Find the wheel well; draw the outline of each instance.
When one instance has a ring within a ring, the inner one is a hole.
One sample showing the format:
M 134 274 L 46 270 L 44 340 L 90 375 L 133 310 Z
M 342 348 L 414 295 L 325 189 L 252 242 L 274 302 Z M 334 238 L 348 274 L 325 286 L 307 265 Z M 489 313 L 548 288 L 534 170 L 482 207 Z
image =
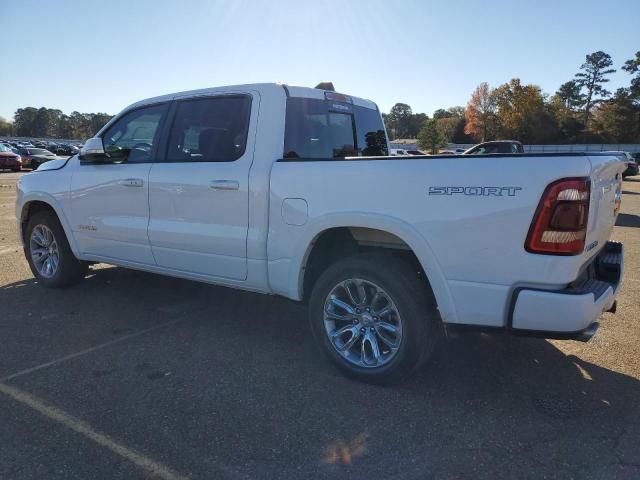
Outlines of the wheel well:
M 419 261 L 409 246 L 400 238 L 393 234 L 381 230 L 359 227 L 339 227 L 323 231 L 313 241 L 308 254 L 303 273 L 303 300 L 307 300 L 316 281 L 325 270 L 339 260 L 346 257 L 360 253 L 377 251 L 389 254 L 410 263 L 416 270 L 417 274 L 425 276 Z
M 30 218 L 35 214 L 40 212 L 47 211 L 51 212 L 57 216 L 56 212 L 48 203 L 40 201 L 31 201 L 26 204 L 23 208 L 21 216 L 21 232 L 24 239 L 25 230 Z

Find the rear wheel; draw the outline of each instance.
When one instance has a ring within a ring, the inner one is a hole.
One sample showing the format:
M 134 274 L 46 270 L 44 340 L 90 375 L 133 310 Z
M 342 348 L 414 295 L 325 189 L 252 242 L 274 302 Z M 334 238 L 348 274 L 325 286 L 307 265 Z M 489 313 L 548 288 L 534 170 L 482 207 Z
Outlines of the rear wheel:
M 87 272 L 87 265 L 75 258 L 71 250 L 63 229 L 57 217 L 53 212 L 43 211 L 34 214 L 29 220 L 25 231 L 24 242 L 25 255 L 32 272 L 40 284 L 47 287 L 55 288 L 69 286 L 81 280 Z
M 309 312 L 312 331 L 321 348 L 333 363 L 347 375 L 361 381 L 378 384 L 395 383 L 407 377 L 433 352 L 442 330 L 441 323 L 432 295 L 425 281 L 411 265 L 389 255 L 361 254 L 340 261 L 327 269 L 318 279 L 311 295 Z

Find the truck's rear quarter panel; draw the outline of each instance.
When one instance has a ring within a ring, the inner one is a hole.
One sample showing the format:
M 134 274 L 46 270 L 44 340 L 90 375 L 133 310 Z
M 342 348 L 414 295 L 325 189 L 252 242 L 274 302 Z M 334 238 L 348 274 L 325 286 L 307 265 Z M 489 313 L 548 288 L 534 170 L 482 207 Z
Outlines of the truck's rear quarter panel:
M 272 170 L 268 254 L 271 269 L 292 275 L 304 263 L 304 248 L 321 229 L 318 225 L 332 225 L 328 218 L 351 218 L 373 228 L 385 227 L 411 245 L 402 232 L 414 232 L 429 248 L 416 253 L 432 283 L 439 281 L 427 268 L 428 264 L 440 269 L 445 285 L 433 286 L 445 321 L 462 323 L 501 326 L 505 324 L 511 291 L 518 286 L 561 288 L 575 279 L 584 265 L 597 249 L 582 255 L 566 257 L 532 254 L 525 251 L 524 244 L 534 214 L 542 194 L 549 183 L 559 178 L 590 176 L 591 165 L 587 156 L 501 156 L 465 157 L 400 158 L 368 160 L 312 161 L 277 161 Z M 282 218 L 283 201 L 288 198 L 304 199 L 308 211 L 303 225 L 289 225 Z M 429 187 L 480 187 L 463 193 L 429 195 Z M 272 278 L 272 287 L 278 292 L 293 297 L 292 285 L 285 286 L 276 278 Z M 500 187 L 501 195 L 482 187 Z M 434 259 L 423 258 L 428 250 Z

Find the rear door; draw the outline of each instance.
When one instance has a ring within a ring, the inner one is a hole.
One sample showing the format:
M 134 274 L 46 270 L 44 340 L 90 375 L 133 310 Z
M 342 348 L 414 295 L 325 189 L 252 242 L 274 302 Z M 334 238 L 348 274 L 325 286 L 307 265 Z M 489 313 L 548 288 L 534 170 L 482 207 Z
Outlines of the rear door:
M 150 218 L 148 232 L 153 254 L 159 266 L 188 273 L 239 280 L 245 280 L 247 276 L 247 243 L 249 208 L 249 171 L 252 165 L 259 99 L 257 93 L 236 92 L 222 95 L 206 96 L 177 100 L 172 108 L 172 118 L 163 147 L 166 152 L 163 162 L 154 164 L 150 172 L 149 183 Z

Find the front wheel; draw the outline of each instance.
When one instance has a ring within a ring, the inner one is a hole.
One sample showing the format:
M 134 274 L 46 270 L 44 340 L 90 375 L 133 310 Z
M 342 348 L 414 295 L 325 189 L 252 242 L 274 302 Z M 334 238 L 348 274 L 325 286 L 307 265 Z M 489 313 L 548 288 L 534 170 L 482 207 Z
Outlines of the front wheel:
M 34 214 L 29 220 L 25 230 L 24 247 L 26 257 L 32 272 L 40 284 L 47 287 L 55 288 L 68 286 L 81 280 L 87 272 L 87 268 L 85 264 L 76 259 L 71 250 L 63 229 L 54 212 L 44 211 Z
M 442 331 L 441 322 L 428 284 L 409 263 L 388 255 L 362 254 L 339 261 L 321 275 L 313 289 L 309 303 L 311 328 L 321 348 L 331 361 L 348 376 L 367 383 L 382 384 L 394 383 L 404 379 L 432 354 Z

